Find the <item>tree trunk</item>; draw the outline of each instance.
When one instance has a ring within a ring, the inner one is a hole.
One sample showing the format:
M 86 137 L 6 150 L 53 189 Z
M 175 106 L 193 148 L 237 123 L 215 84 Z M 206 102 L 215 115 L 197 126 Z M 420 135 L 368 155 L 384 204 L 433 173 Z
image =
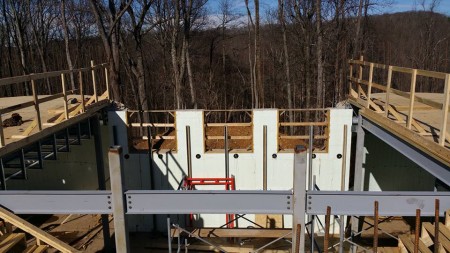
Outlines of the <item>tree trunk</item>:
M 65 13 L 66 15 L 65 8 L 65 0 L 61 0 L 61 11 L 62 19 L 61 17 L 62 24 L 65 48 L 65 52 L 68 66 L 70 71 L 74 70 L 73 69 L 73 65 L 70 53 L 69 43 L 69 39 L 68 28 Z M 70 75 L 70 81 L 71 89 L 75 91 L 75 86 L 74 75 L 71 71 Z
M 321 10 L 322 6 L 321 4 L 321 0 L 316 0 L 316 22 L 317 44 L 316 48 L 317 66 L 317 108 L 323 108 L 324 106 L 323 102 L 324 100 L 325 93 L 323 81 L 323 59 L 322 50 L 323 44 L 322 39 L 321 14 Z

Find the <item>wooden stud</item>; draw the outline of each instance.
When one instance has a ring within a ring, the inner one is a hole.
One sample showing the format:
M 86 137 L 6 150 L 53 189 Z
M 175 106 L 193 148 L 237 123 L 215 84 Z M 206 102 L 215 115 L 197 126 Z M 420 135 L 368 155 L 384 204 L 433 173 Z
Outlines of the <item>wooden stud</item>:
M 416 214 L 415 229 L 414 246 L 414 253 L 418 253 L 419 251 L 419 238 L 420 220 L 421 211 L 420 209 L 416 209 Z
M 97 102 L 98 102 L 97 88 L 95 72 L 94 66 L 94 62 L 95 61 L 91 60 L 91 72 L 92 76 L 93 90 L 93 95 L 96 103 Z
M 105 81 L 107 94 L 107 98 L 110 99 L 111 97 L 109 89 L 109 81 L 108 68 L 106 68 L 104 69 L 105 73 Z
M 31 82 L 32 86 L 32 90 L 34 102 L 34 105 L 36 113 L 37 125 L 40 132 L 42 129 L 42 123 L 40 113 L 39 105 L 39 101 L 37 93 L 37 89 L 34 78 L 33 80 L 32 78 Z
M 389 111 L 388 107 L 391 105 L 389 103 L 391 86 L 392 78 L 392 66 L 389 66 L 388 73 L 387 85 L 386 90 L 386 107 L 388 108 L 385 108 L 385 117 L 388 117 L 389 115 Z
M 85 112 L 85 106 L 84 97 L 83 76 L 81 70 L 79 73 L 79 86 L 81 101 L 80 100 L 81 106 L 81 111 L 84 112 Z
M 371 99 L 372 88 L 373 76 L 374 64 L 372 63 L 370 63 L 369 77 L 368 88 L 367 95 L 367 99 L 368 103 L 366 104 L 366 108 L 369 108 Z
M 417 74 L 417 69 L 414 69 L 411 76 L 410 96 L 409 98 L 410 100 L 408 116 L 407 123 L 407 128 L 410 129 L 411 129 L 413 116 L 413 111 L 415 95 L 416 82 Z
M 362 80 L 363 76 L 363 64 L 361 64 L 359 65 L 359 69 L 358 80 L 359 78 L 358 87 L 358 99 L 361 95 L 362 87 L 361 88 L 360 81 Z M 363 56 L 360 56 L 360 61 L 363 62 Z
M 69 253 L 76 252 L 80 252 L 72 247 L 55 237 L 45 232 L 23 219 L 19 217 L 5 209 L 0 207 L 0 217 L 6 221 L 10 223 L 19 228 L 25 232 L 30 234 L 40 240 L 44 242 L 58 250 L 64 253 L 66 252 Z
M 443 100 L 442 117 L 442 121 L 440 131 L 440 135 L 439 144 L 444 147 L 445 143 L 447 130 L 447 124 L 449 108 L 450 98 L 450 74 L 446 74 L 445 79 L 444 97 Z
M 65 78 L 65 74 L 61 74 L 61 82 L 63 95 L 64 105 L 64 111 L 65 119 L 67 120 L 69 117 L 68 105 L 67 96 L 66 85 Z
M 325 219 L 325 229 L 324 244 L 323 248 L 324 247 L 323 251 L 324 253 L 328 253 L 329 252 L 328 247 L 329 249 L 329 235 L 330 225 L 331 207 L 329 206 L 327 206 L 326 214 Z

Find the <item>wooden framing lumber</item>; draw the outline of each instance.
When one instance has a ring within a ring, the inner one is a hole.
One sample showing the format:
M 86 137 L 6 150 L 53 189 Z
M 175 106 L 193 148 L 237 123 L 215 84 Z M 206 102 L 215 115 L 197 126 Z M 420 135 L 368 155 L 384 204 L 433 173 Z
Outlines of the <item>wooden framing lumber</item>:
M 25 234 L 23 233 L 9 233 L 0 237 L 0 252 L 8 252 L 19 244 L 22 248 L 26 248 L 26 243 Z
M 64 253 L 80 252 L 72 247 L 55 237 L 47 233 L 35 226 L 25 220 L 21 218 L 1 207 L 0 208 L 0 217 L 6 221 L 12 224 L 25 232 L 30 234 L 40 241 L 42 241 L 56 249 Z
M 445 82 L 444 95 L 443 102 L 442 117 L 442 121 L 440 129 L 440 135 L 439 144 L 442 146 L 446 145 L 445 144 L 446 137 L 447 131 L 447 122 L 449 109 L 448 109 L 450 101 L 450 74 L 445 75 Z
M 36 118 L 32 121 L 32 122 L 26 129 L 22 134 L 23 135 L 13 135 L 12 138 L 24 138 L 30 135 L 30 134 L 36 127 L 38 122 Z
M 284 238 L 292 238 L 292 234 L 288 234 L 293 230 L 289 229 L 270 229 L 266 228 L 262 229 L 256 228 L 235 228 L 231 229 L 225 228 L 197 228 L 190 231 L 192 233 L 200 237 L 204 238 L 211 237 L 234 238 L 278 238 L 284 236 Z M 173 237 L 178 237 L 179 234 L 177 229 L 174 228 L 170 230 Z

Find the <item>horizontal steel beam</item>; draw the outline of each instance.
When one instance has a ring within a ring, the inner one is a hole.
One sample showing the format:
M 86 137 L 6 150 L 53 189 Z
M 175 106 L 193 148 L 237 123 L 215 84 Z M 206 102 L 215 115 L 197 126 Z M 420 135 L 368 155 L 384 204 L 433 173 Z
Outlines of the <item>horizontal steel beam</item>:
M 242 190 L 236 191 L 204 191 L 180 191 L 158 190 L 152 191 L 126 191 L 127 214 L 185 214 L 194 213 L 213 214 L 236 213 L 269 214 L 292 214 L 292 191 L 246 191 Z
M 108 191 L 0 191 L 0 205 L 8 209 L 17 214 L 108 214 L 112 213 L 111 208 L 111 193 Z
M 450 186 L 450 171 L 449 167 L 439 161 L 416 148 L 410 144 L 391 133 L 369 120 L 363 117 L 363 121 L 362 124 L 363 128 L 383 141 L 395 149 L 428 172 L 435 177 L 439 179 L 447 185 Z
M 331 213 L 334 215 L 355 215 L 374 216 L 374 202 L 378 200 L 379 206 L 379 215 L 388 216 L 416 216 L 416 209 L 421 209 L 421 216 L 434 216 L 435 208 L 435 199 L 440 199 L 440 215 L 443 216 L 446 209 L 450 207 L 450 192 L 363 192 L 341 192 L 319 191 L 307 192 L 307 214 L 321 215 L 326 214 L 327 206 L 331 206 Z

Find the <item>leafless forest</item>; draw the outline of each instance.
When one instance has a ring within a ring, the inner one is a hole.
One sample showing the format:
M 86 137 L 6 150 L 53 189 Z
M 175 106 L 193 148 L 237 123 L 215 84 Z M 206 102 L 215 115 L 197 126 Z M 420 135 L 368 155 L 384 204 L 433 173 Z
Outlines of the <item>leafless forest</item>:
M 381 11 L 389 9 L 389 2 L 380 0 L 281 0 L 270 10 L 262 9 L 258 0 L 243 0 L 240 8 L 235 7 L 237 0 L 212 0 L 216 8 L 212 10 L 206 0 L 15 0 L 0 0 L 0 78 L 5 77 L 89 66 L 91 59 L 97 63 L 108 62 L 111 89 L 114 99 L 122 102 L 129 108 L 142 110 L 190 108 L 213 109 L 264 108 L 304 108 L 333 106 L 347 96 L 348 59 L 362 56 L 370 61 L 429 70 L 450 72 L 449 55 L 450 17 L 435 12 L 439 1 L 418 1 L 417 11 L 381 15 Z M 26 85 L 0 88 L 0 96 L 30 95 Z M 39 84 L 40 94 L 47 94 L 60 90 L 60 85 L 49 80 Z M 424 81 L 418 87 L 419 91 L 427 92 L 438 88 Z M 69 84 L 73 90 L 77 87 L 76 76 L 72 76 Z M 399 78 L 395 86 L 409 85 Z

